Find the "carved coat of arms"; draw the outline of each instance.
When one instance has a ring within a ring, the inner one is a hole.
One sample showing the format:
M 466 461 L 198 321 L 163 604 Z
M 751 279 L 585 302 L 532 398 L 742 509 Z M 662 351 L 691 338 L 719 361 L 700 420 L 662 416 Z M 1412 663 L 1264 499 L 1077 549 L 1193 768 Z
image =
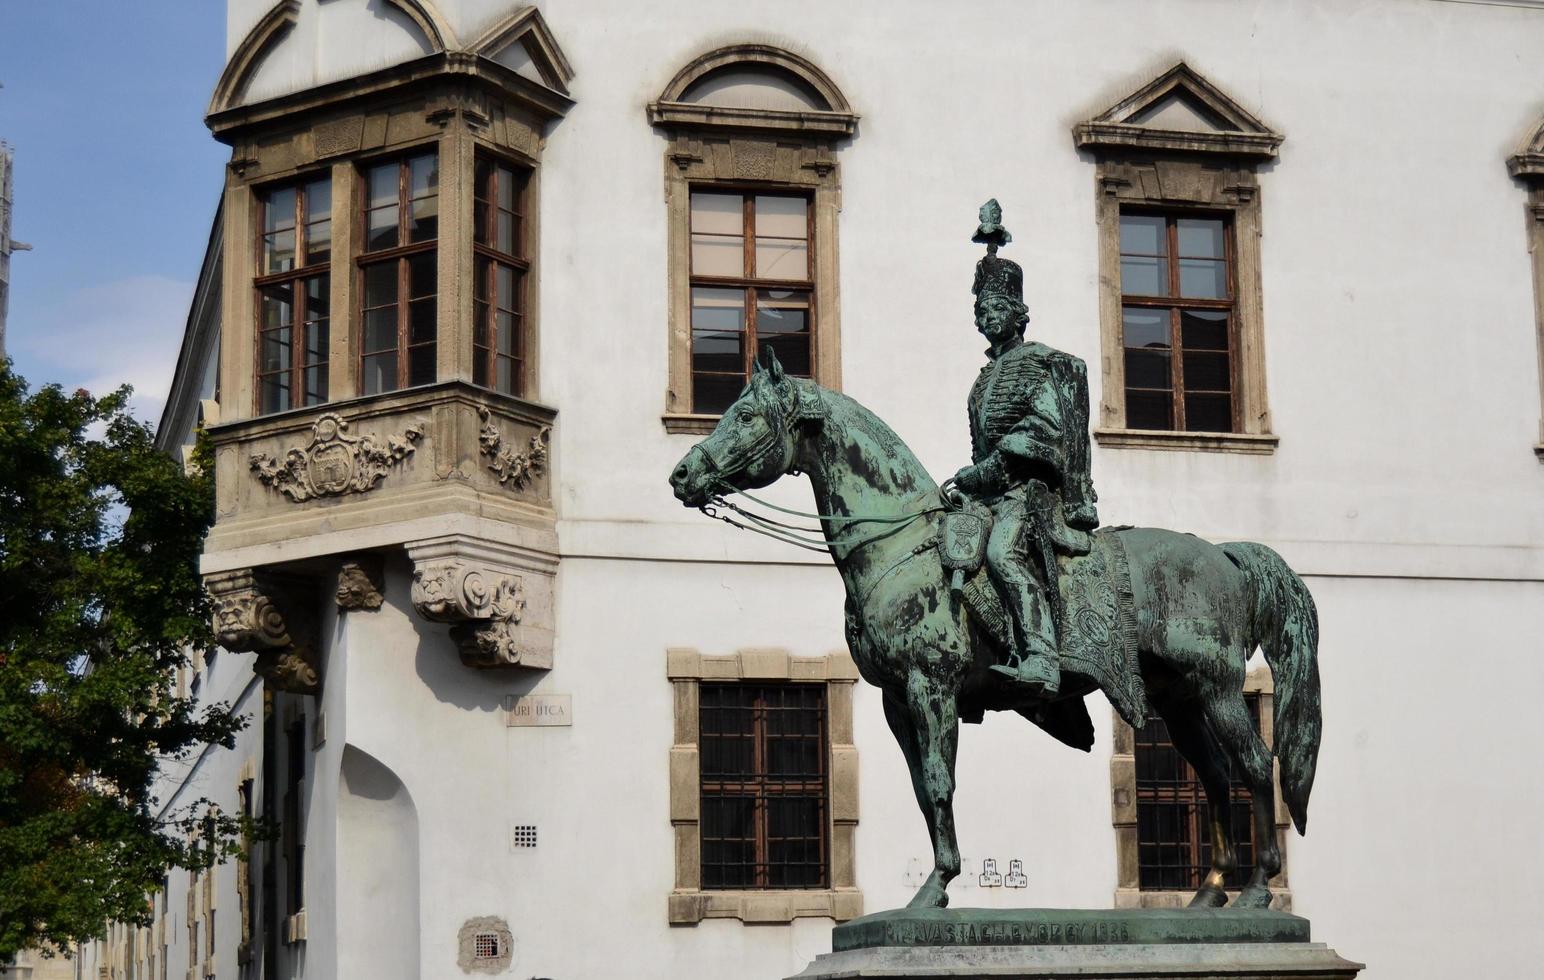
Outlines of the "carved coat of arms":
M 280 460 L 265 453 L 252 454 L 250 463 L 259 480 L 297 502 L 319 497 L 367 492 L 382 480 L 389 470 L 414 452 L 414 445 L 423 435 L 419 424 L 408 425 L 401 436 L 387 436 L 385 446 L 378 444 L 373 436 L 351 436 L 348 422 L 335 413 L 325 413 L 314 423 L 312 439 L 306 447 L 289 449 Z

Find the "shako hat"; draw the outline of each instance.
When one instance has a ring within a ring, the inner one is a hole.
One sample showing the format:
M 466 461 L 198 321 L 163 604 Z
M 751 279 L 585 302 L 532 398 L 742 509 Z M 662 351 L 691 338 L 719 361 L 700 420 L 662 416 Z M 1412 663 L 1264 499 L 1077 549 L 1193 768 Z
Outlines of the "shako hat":
M 987 244 L 987 254 L 977 262 L 972 292 L 980 299 L 990 295 L 1005 296 L 1023 302 L 1023 270 L 1017 263 L 1000 257 L 996 254 L 999 247 L 1012 242 L 1012 237 L 1002 222 L 1002 209 L 995 197 L 982 205 L 979 212 L 979 225 L 971 241 Z

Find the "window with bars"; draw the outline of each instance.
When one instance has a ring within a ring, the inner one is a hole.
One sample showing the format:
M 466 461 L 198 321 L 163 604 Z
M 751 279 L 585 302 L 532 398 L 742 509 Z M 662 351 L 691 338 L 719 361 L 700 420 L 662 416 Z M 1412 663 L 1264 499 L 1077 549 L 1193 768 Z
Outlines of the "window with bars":
M 1205 789 L 1192 767 L 1173 746 L 1165 722 L 1155 718 L 1135 732 L 1134 749 L 1136 784 L 1139 888 L 1144 891 L 1186 891 L 1199 888 L 1211 868 L 1212 850 Z M 1237 867 L 1226 883 L 1227 888 L 1242 888 L 1254 871 L 1255 847 L 1250 794 L 1243 781 L 1230 771 L 1229 817 L 1237 847 Z M 1260 729 L 1260 696 L 1248 693 L 1246 701 L 1256 732 Z
M 526 233 L 528 171 L 485 155 L 478 155 L 475 166 L 473 247 L 475 284 L 473 380 L 476 384 L 514 395 L 525 394 L 524 372 L 526 368 L 526 292 L 529 267 Z
M 255 284 L 258 294 L 257 409 L 260 415 L 322 403 L 328 399 L 328 363 L 331 236 L 331 179 L 326 176 L 268 190 L 260 195 L 258 266 Z
M 784 889 L 828 887 L 828 788 L 826 694 L 825 684 L 701 684 L 699 696 L 702 888 L 707 889 Z
M 1133 429 L 1208 432 L 1239 432 L 1235 391 L 1236 328 L 1232 225 L 1226 217 L 1194 212 L 1122 211 L 1119 217 L 1122 325 L 1124 350 L 1126 427 Z
M 363 245 L 358 261 L 361 286 L 360 373 L 362 394 L 373 394 L 436 381 L 437 297 L 437 254 L 439 163 L 436 151 L 365 167 L 362 182 Z
M 695 188 L 690 195 L 692 412 L 700 414 L 721 414 L 739 395 L 747 381 L 755 358 L 764 347 L 773 348 L 788 375 L 811 377 L 815 315 L 810 201 L 807 196 Z

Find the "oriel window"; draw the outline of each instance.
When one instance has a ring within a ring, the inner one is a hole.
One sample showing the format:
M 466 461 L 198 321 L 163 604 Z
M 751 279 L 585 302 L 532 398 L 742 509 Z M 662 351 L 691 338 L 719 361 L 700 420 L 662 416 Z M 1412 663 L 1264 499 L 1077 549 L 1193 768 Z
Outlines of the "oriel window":
M 828 882 L 826 685 L 822 684 L 703 684 L 699 692 L 702 887 L 706 889 L 781 889 L 826 887 Z
M 1127 428 L 1206 432 L 1238 432 L 1234 358 L 1236 346 L 1232 231 L 1230 222 L 1222 217 L 1184 212 L 1123 212 L 1120 216 L 1120 258 Z
M 1155 718 L 1134 733 L 1138 840 L 1138 880 L 1141 891 L 1189 891 L 1199 888 L 1212 867 L 1212 849 L 1206 793 L 1199 776 L 1173 745 L 1164 721 Z M 1242 889 L 1254 872 L 1256 847 L 1249 790 L 1230 764 L 1230 787 L 1229 818 L 1237 848 L 1237 866 L 1224 885 L 1230 889 Z M 1245 699 L 1256 731 L 1260 728 L 1260 695 L 1248 694 Z
M 328 399 L 328 368 L 331 235 L 331 177 L 322 177 L 266 191 L 260 197 L 260 239 L 255 283 L 258 294 L 257 409 L 261 415 L 320 403 Z
M 436 381 L 437 304 L 437 254 L 439 168 L 437 154 L 433 151 L 366 167 L 362 179 L 363 245 L 359 265 L 361 303 L 359 356 L 362 394 L 373 394 Z
M 788 375 L 811 377 L 815 315 L 809 200 L 806 196 L 704 189 L 691 192 L 690 217 L 691 246 L 692 412 L 700 414 L 721 414 L 738 396 L 748 379 L 754 359 L 763 348 L 773 348 Z
M 528 253 L 526 233 L 528 171 L 481 154 L 475 164 L 473 248 L 475 281 L 473 382 L 514 396 L 526 393 L 525 374 L 527 369 L 526 338 Z

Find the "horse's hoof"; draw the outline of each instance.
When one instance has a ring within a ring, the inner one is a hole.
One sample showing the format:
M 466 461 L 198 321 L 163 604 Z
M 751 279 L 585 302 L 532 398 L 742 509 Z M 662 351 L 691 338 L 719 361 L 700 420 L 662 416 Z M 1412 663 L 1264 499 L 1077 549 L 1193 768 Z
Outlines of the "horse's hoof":
M 919 890 L 908 904 L 907 908 L 946 908 L 949 900 L 945 886 L 937 882 L 930 877 Z
M 1231 904 L 1231 908 L 1258 909 L 1264 909 L 1269 908 L 1272 897 L 1268 887 L 1261 885 L 1252 884 L 1245 887 L 1238 896 Z
M 1193 908 L 1219 908 L 1227 905 L 1227 897 L 1224 891 L 1211 885 L 1203 885 L 1191 900 L 1188 907 Z

